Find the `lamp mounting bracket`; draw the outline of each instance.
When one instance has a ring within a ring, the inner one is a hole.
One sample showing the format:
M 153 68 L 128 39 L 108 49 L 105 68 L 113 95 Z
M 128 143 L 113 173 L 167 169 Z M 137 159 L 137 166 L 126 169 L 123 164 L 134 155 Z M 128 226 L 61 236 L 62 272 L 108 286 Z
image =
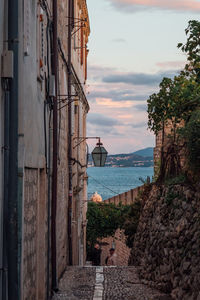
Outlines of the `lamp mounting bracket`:
M 100 137 L 74 137 L 74 140 L 78 140 L 77 144 L 72 148 L 74 149 L 78 146 L 83 142 L 88 139 L 98 139 L 98 144 L 101 145 Z

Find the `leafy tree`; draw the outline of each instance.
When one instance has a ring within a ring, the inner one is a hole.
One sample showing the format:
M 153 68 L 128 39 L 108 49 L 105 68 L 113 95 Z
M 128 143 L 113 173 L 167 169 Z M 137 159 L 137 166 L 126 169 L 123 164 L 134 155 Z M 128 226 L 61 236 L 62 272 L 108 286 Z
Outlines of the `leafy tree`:
M 171 92 L 173 81 L 169 78 L 163 78 L 162 82 L 160 84 L 160 91 L 156 94 L 151 95 L 147 101 L 148 105 L 148 127 L 156 134 L 161 130 L 163 130 L 167 121 L 169 120 L 170 116 L 170 108 Z
M 131 205 L 124 205 L 120 204 L 116 206 L 116 205 L 112 204 L 100 203 L 89 202 L 88 206 L 87 217 L 88 221 L 87 226 L 87 253 L 89 258 L 95 243 L 103 238 L 110 236 L 114 236 L 115 232 L 118 228 L 125 230 L 126 242 L 127 246 L 132 247 L 132 244 L 139 220 L 140 214 L 140 210 L 141 206 L 139 201 Z
M 87 217 L 88 222 L 87 225 L 87 252 L 90 253 L 90 251 L 93 247 L 99 238 L 100 239 L 110 236 L 113 236 L 115 232 L 118 228 L 121 228 L 123 223 L 124 223 L 124 217 L 129 208 L 129 206 L 119 205 L 117 206 L 113 204 L 89 202 L 88 204 Z
M 147 101 L 148 105 L 148 115 L 149 119 L 148 124 L 149 129 L 153 131 L 156 135 L 161 129 L 163 133 L 162 138 L 163 136 L 161 153 L 160 172 L 159 180 L 163 180 L 165 176 L 177 176 L 181 172 L 180 168 L 179 155 L 181 145 L 180 144 L 180 125 L 187 127 L 192 115 L 194 111 L 200 108 L 200 28 L 200 22 L 196 21 L 190 21 L 187 29 L 186 30 L 186 34 L 188 37 L 186 44 L 179 43 L 178 46 L 187 55 L 188 63 L 183 71 L 181 71 L 179 75 L 174 77 L 174 79 L 164 78 L 161 83 L 159 93 L 151 95 Z M 170 122 L 171 128 L 171 141 L 167 153 L 164 158 L 163 146 L 164 144 L 164 134 L 165 128 Z M 190 142 L 188 139 L 192 137 L 187 134 L 185 140 L 189 148 Z
M 185 44 L 181 43 L 178 44 L 178 48 L 179 48 L 185 53 L 186 53 L 188 61 L 188 64 L 186 64 L 185 69 L 187 74 L 190 72 L 195 73 L 197 76 L 197 81 L 199 81 L 200 77 L 200 22 L 196 20 L 193 20 L 189 21 L 188 26 L 185 31 L 186 35 L 188 36 L 187 40 Z
M 189 121 L 184 128 L 183 127 L 182 133 L 188 142 L 187 143 L 188 152 L 189 160 L 192 166 L 193 170 L 199 172 L 200 170 L 200 123 L 200 110 L 197 110 L 193 112 L 191 117 Z

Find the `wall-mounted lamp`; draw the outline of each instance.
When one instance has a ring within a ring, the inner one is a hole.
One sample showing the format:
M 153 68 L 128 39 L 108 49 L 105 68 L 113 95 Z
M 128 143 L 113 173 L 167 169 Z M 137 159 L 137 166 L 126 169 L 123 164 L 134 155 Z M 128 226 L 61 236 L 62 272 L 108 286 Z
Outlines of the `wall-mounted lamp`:
M 98 139 L 98 144 L 97 142 L 96 146 L 92 152 L 92 157 L 94 164 L 95 167 L 104 167 L 105 165 L 106 160 L 108 152 L 106 150 L 103 146 L 103 145 L 100 140 L 100 137 L 76 137 L 73 139 L 80 139 L 80 141 L 73 147 L 74 149 L 83 142 L 88 139 Z
M 104 167 L 106 160 L 108 152 L 106 150 L 103 146 L 104 145 L 100 142 L 100 138 L 98 142 L 96 145 L 96 146 L 92 152 L 92 156 L 95 168 L 96 167 Z

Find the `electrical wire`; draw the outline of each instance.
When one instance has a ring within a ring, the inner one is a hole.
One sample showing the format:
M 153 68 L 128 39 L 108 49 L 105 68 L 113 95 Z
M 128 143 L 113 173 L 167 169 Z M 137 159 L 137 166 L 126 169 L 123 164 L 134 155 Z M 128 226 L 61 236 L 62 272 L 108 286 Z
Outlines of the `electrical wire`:
M 114 191 L 105 185 L 100 182 L 96 179 L 90 175 L 87 176 L 90 177 L 99 184 L 105 188 L 110 191 L 114 194 L 118 195 L 119 193 Z

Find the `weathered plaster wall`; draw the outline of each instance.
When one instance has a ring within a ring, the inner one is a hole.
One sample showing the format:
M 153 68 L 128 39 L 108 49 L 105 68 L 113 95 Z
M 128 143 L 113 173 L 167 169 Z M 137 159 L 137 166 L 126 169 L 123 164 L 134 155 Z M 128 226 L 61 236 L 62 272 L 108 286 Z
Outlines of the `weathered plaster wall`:
M 45 168 L 45 155 L 44 122 L 44 111 L 45 89 L 45 80 L 38 77 L 38 56 L 37 51 L 40 37 L 37 33 L 38 23 L 38 4 L 34 1 L 20 1 L 20 7 L 19 30 L 20 34 L 19 53 L 19 117 L 19 126 L 20 144 L 23 144 L 24 153 L 20 152 L 20 160 L 24 161 L 24 166 L 31 168 Z
M 148 283 L 153 284 L 167 292 L 171 292 L 174 299 L 181 300 L 179 299 L 187 300 L 191 299 L 196 300 L 200 298 L 200 230 L 200 186 L 196 184 L 196 187 L 176 185 L 169 187 L 158 187 L 154 185 L 151 191 L 148 199 L 144 205 L 135 239 L 133 248 L 131 252 L 131 259 L 129 263 L 139 265 L 139 272 L 140 276 L 148 281 Z

